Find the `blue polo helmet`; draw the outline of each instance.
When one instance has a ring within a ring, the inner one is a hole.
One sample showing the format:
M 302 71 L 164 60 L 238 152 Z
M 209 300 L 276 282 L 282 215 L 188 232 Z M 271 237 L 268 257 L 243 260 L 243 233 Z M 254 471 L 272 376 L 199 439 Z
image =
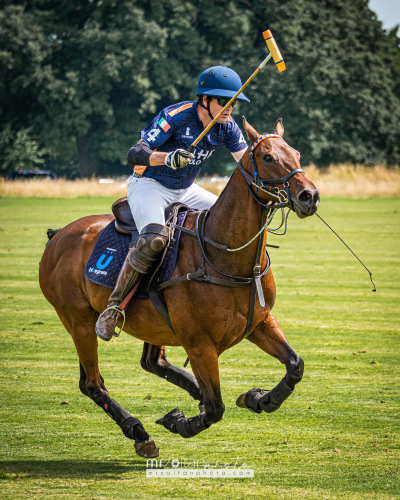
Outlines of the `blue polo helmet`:
M 196 93 L 198 97 L 202 95 L 213 97 L 229 98 L 233 97 L 238 90 L 242 87 L 242 83 L 238 74 L 231 69 L 225 66 L 216 66 L 207 69 L 202 73 L 198 81 Z M 250 102 L 250 100 L 242 93 L 240 93 L 236 100 Z

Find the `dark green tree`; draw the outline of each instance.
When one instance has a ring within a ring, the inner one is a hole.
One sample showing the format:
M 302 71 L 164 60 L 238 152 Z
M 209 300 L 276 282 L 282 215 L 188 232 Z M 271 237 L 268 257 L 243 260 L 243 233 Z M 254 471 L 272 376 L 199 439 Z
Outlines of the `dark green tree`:
M 393 69 L 393 62 L 400 53 L 399 41 L 394 32 L 389 36 L 368 6 L 368 0 L 308 0 L 259 2 L 246 0 L 246 4 L 254 13 L 254 27 L 263 30 L 266 25 L 273 31 L 287 63 L 287 70 L 283 73 L 264 71 L 251 88 L 252 105 L 249 111 L 249 117 L 258 127 L 263 128 L 263 118 L 258 110 L 264 109 L 264 116 L 282 117 L 287 129 L 287 140 L 302 152 L 303 165 L 313 161 L 319 165 L 341 162 L 357 162 L 370 164 L 378 162 L 389 164 L 400 163 L 400 140 L 399 131 L 400 101 L 395 91 L 398 80 Z M 253 66 L 254 56 L 250 55 L 246 59 Z
M 44 162 L 43 156 L 51 157 L 51 150 L 43 146 L 45 141 L 39 139 L 39 130 L 34 126 L 37 119 L 43 115 L 43 109 L 38 101 L 42 89 L 49 85 L 53 78 L 51 67 L 45 64 L 46 59 L 51 51 L 47 45 L 48 40 L 42 21 L 38 19 L 32 14 L 24 12 L 23 6 L 10 4 L 5 6 L 0 12 L 0 165 L 1 169 L 24 167 L 28 168 Z

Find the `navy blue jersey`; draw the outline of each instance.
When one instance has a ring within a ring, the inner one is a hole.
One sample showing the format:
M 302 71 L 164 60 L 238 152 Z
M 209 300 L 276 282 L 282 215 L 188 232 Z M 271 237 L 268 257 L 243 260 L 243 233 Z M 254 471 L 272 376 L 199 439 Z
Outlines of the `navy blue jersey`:
M 146 167 L 142 166 L 135 166 L 134 171 L 146 177 L 153 178 L 166 187 L 172 189 L 180 189 L 189 187 L 194 182 L 204 163 L 217 149 L 224 145 L 233 153 L 245 149 L 247 144 L 236 122 L 231 118 L 224 124 L 216 123 L 207 135 L 200 141 L 192 152 L 195 156 L 186 167 L 174 170 L 164 165 Z M 141 132 L 141 136 L 153 151 L 169 152 L 179 149 L 187 149 L 205 128 L 197 114 L 197 103 L 191 101 L 178 103 L 163 109 L 146 129 Z

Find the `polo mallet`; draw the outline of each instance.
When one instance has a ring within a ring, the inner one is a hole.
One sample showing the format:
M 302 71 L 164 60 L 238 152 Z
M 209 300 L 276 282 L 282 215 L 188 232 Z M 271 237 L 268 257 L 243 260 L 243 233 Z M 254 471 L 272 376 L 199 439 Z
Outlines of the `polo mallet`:
M 244 84 L 214 118 L 211 122 L 197 138 L 191 145 L 188 149 L 188 152 L 192 152 L 194 148 L 209 131 L 217 121 L 219 118 L 231 105 L 239 95 L 247 86 L 259 72 L 269 60 L 272 57 L 280 73 L 285 70 L 285 64 L 282 57 L 278 47 L 270 30 L 268 30 L 262 33 L 270 51 L 268 55 L 256 70 Z

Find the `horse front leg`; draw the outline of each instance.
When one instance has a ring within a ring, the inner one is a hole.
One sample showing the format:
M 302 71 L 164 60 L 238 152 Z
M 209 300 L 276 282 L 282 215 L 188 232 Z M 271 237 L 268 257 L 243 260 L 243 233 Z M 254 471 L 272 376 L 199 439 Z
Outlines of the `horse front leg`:
M 187 351 L 193 371 L 201 389 L 205 411 L 193 417 L 186 418 L 182 410 L 176 408 L 155 422 L 162 425 L 168 430 L 185 438 L 189 438 L 195 436 L 223 418 L 225 408 L 221 395 L 218 362 L 218 356 L 215 346 L 201 346 Z
M 257 413 L 264 411 L 269 413 L 277 410 L 286 399 L 290 396 L 294 389 L 296 384 L 300 382 L 303 376 L 304 362 L 297 353 L 293 350 L 274 316 L 270 313 L 265 321 L 258 325 L 248 338 L 253 343 L 265 352 L 274 357 L 286 366 L 286 375 L 274 388 L 266 393 L 260 389 L 253 389 L 240 395 L 236 402 L 239 407 L 249 409 Z

